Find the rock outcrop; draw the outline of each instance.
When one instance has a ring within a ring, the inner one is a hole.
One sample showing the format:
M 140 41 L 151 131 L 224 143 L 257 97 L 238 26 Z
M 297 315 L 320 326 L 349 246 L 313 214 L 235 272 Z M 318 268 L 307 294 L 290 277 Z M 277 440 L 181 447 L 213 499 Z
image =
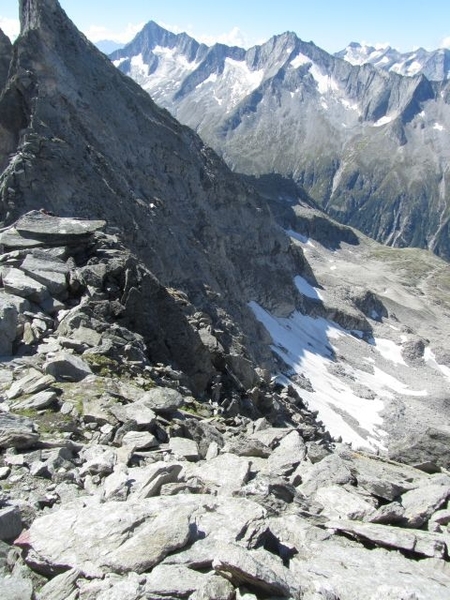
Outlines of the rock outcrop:
M 77 599 L 96 597 L 159 598 L 301 598 L 312 600 L 334 597 L 352 600 L 371 590 L 374 597 L 402 598 L 413 591 L 418 598 L 445 598 L 450 581 L 448 566 L 450 476 L 436 465 L 432 474 L 335 443 L 293 388 L 284 389 L 261 379 L 253 389 L 244 391 L 238 382 L 197 394 L 194 383 L 205 358 L 196 350 L 196 373 L 169 365 L 160 347 L 176 341 L 147 336 L 148 326 L 128 315 L 127 286 L 142 284 L 148 276 L 153 286 L 161 285 L 101 222 L 56 217 L 40 213 L 29 213 L 0 235 L 5 251 L 0 258 L 4 305 L 15 306 L 8 349 L 0 368 L 0 538 L 5 559 L 1 559 L 0 589 L 6 598 Z M 182 310 L 172 314 L 172 333 L 189 327 L 196 332 Z M 4 285 L 11 270 L 29 278 L 25 287 Z M 178 304 L 166 290 L 155 309 L 157 319 L 166 302 Z M 54 279 L 63 272 L 64 278 L 55 294 Z M 226 375 L 214 367 L 215 377 Z

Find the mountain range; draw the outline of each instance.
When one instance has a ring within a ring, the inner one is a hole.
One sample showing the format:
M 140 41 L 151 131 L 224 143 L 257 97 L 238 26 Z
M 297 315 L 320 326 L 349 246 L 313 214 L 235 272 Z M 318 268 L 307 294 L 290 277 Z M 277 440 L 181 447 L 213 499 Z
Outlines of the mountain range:
M 450 280 L 447 262 L 424 248 L 391 248 L 328 216 L 305 182 L 273 168 L 244 176 L 232 170 L 192 129 L 178 121 L 81 34 L 55 0 L 20 1 L 21 34 L 13 44 L 0 34 L 0 596 L 25 599 L 144 598 L 284 598 L 357 600 L 361 597 L 428 600 L 446 598 L 449 585 L 450 411 L 448 393 L 450 374 Z M 113 59 L 120 65 L 159 79 L 153 98 L 180 101 L 179 109 L 203 116 L 213 133 L 228 109 L 231 126 L 221 136 L 247 165 L 276 158 L 280 165 L 298 156 L 296 148 L 275 149 L 269 132 L 311 126 L 303 146 L 317 166 L 326 164 L 316 145 L 339 154 L 339 138 L 325 135 L 332 125 L 323 118 L 321 137 L 312 98 L 319 101 L 324 115 L 347 116 L 347 127 L 371 133 L 377 143 L 405 149 L 403 141 L 436 83 L 348 64 L 287 33 L 254 50 L 202 46 L 185 35 L 175 36 L 149 23 L 148 53 Z M 266 156 L 245 153 L 244 142 L 252 140 L 251 116 L 266 116 L 255 134 L 265 139 Z M 359 109 L 347 106 L 340 85 L 344 80 Z M 299 117 L 296 95 L 310 101 L 308 114 Z M 366 170 L 375 179 L 380 176 L 377 153 Z M 397 124 L 386 122 L 391 110 L 400 110 Z M 395 213 L 400 234 L 405 235 L 403 216 Z M 367 152 L 367 139 L 360 135 L 359 150 Z M 344 162 L 335 186 L 346 177 Z M 382 82 L 394 82 L 387 97 Z M 274 119 L 282 109 L 287 123 Z M 232 134 L 247 129 L 239 141 Z
M 291 180 L 322 209 L 341 222 L 355 227 L 377 240 L 389 245 L 426 247 L 446 259 L 450 258 L 448 189 L 449 183 L 449 84 L 447 80 L 431 81 L 422 73 L 407 77 L 366 64 L 354 65 L 288 33 L 276 36 L 264 44 L 247 50 L 217 44 L 209 48 L 184 34 L 174 35 L 151 22 L 126 46 L 111 55 L 111 59 L 118 68 L 135 79 L 158 104 L 170 110 L 175 117 L 198 132 L 204 141 L 215 149 L 233 170 L 254 177 L 278 175 Z

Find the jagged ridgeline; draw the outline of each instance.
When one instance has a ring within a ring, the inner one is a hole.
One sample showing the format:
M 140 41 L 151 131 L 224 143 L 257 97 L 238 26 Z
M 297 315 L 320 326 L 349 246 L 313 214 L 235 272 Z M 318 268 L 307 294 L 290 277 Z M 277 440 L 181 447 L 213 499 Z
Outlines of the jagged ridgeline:
M 195 129 L 226 161 L 235 171 L 257 176 L 275 173 L 289 178 L 299 185 L 332 217 L 355 227 L 377 240 L 390 245 L 428 248 L 448 260 L 450 256 L 449 211 L 450 108 L 449 103 L 448 52 L 416 53 L 413 65 L 417 74 L 407 77 L 366 64 L 353 64 L 300 39 L 293 33 L 284 33 L 248 50 L 218 44 L 207 48 L 185 34 L 174 35 L 151 22 L 126 46 L 110 55 L 113 62 L 142 85 L 160 105 L 166 107 L 182 122 Z M 412 57 L 405 57 L 406 65 L 411 63 Z M 423 66 L 421 73 L 417 66 L 418 60 Z M 383 64 L 392 65 L 392 58 Z

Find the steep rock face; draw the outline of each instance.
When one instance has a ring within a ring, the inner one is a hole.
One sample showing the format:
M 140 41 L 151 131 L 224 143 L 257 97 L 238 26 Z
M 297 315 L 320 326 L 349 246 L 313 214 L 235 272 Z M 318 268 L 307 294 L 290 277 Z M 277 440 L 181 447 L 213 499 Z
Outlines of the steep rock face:
M 449 236 L 448 177 L 450 114 L 446 81 L 430 82 L 420 71 L 413 77 L 404 77 L 394 72 L 376 69 L 370 64 L 353 65 L 297 38 L 294 33 L 285 33 L 247 51 L 216 45 L 194 58 L 185 51 L 185 44 L 170 45 L 170 62 L 162 50 L 165 38 L 159 29 L 153 28 L 153 45 L 158 47 L 158 62 L 153 51 L 147 67 L 142 48 L 149 48 L 147 37 L 140 43 L 140 35 L 129 45 L 110 56 L 115 64 L 138 81 L 158 103 L 167 108 L 182 122 L 193 128 L 237 171 L 256 176 L 274 173 L 293 179 L 330 215 L 389 245 L 427 247 L 445 258 L 450 258 Z
M 12 45 L 8 37 L 7 37 L 0 28 L 0 90 L 2 89 L 7 77 L 9 66 L 11 60 L 12 52 Z
M 302 267 L 302 257 L 271 219 L 267 209 L 256 193 L 235 176 L 197 136 L 155 105 L 140 87 L 122 74 L 76 30 L 55 0 L 21 2 L 22 32 L 14 47 L 9 77 L 0 100 L 0 165 L 3 170 L 0 181 L 0 212 L 6 225 L 26 210 L 43 208 L 60 216 L 102 218 L 122 232 L 124 241 L 142 258 L 163 286 L 181 290 L 198 309 L 208 314 L 215 329 L 222 331 L 220 342 L 226 353 L 240 353 L 245 345 L 250 357 L 260 352 L 257 342 L 261 333 L 245 303 L 256 298 L 280 311 L 291 310 L 297 301 L 292 275 Z M 244 323 L 247 339 L 241 334 Z

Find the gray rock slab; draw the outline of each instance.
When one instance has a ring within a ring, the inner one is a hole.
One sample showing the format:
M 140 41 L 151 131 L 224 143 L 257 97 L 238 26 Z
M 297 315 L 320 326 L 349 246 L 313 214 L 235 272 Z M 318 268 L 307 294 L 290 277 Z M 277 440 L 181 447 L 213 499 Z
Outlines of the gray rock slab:
M 184 400 L 182 395 L 178 392 L 170 388 L 156 387 L 146 392 L 145 392 L 141 399 L 141 402 L 150 408 L 157 414 L 162 414 L 175 411 L 184 405 Z
M 314 494 L 320 487 L 327 487 L 332 484 L 337 484 L 341 485 L 353 482 L 355 480 L 348 464 L 336 454 L 331 454 L 319 462 L 312 465 L 302 463 L 296 473 L 300 473 L 302 480 L 302 484 L 298 486 L 298 489 L 307 496 Z
M 207 580 L 207 576 L 199 572 L 182 565 L 157 565 L 147 577 L 145 588 L 145 594 L 151 598 L 158 594 L 165 597 L 172 598 L 185 598 L 203 586 Z M 216 596 L 208 596 L 209 600 Z
M 430 485 L 418 488 L 404 493 L 401 498 L 401 503 L 404 509 L 403 519 L 403 524 L 408 527 L 419 528 L 428 521 L 435 511 L 442 507 L 450 496 L 450 487 L 439 485 Z
M 263 550 L 255 551 L 249 551 L 239 545 L 225 544 L 217 549 L 217 555 L 213 562 L 213 568 L 219 573 L 230 579 L 235 586 L 248 585 L 257 590 L 261 594 L 294 598 L 300 598 L 301 591 L 300 584 L 296 582 L 279 558 Z
M 48 290 L 45 285 L 16 268 L 9 268 L 3 278 L 3 284 L 5 289 L 8 293 L 16 295 L 37 303 L 44 301 L 50 295 Z
M 22 377 L 14 382 L 6 393 L 7 398 L 11 400 L 19 397 L 25 395 L 35 394 L 48 388 L 55 382 L 55 378 L 51 375 L 44 375 L 39 371 L 34 369 L 30 369 L 26 376 Z
M 33 588 L 33 584 L 31 580 L 20 575 L 13 575 L 2 577 L 0 575 L 0 598 L 3 600 L 32 600 L 34 597 Z
M 340 518 L 354 520 L 360 520 L 367 519 L 376 512 L 376 501 L 370 502 L 362 498 L 357 494 L 342 486 L 335 485 L 320 487 L 313 498 L 323 506 L 323 512 L 321 513 L 331 519 L 338 519 Z
M 66 294 L 68 285 L 68 277 L 70 270 L 67 264 L 61 261 L 51 260 L 47 260 L 40 258 L 36 258 L 30 254 L 27 255 L 20 268 L 23 272 L 44 285 L 52 295 L 59 297 Z
M 246 437 L 238 437 L 227 441 L 226 445 L 222 451 L 242 456 L 265 458 L 269 457 L 272 451 L 269 447 L 258 439 Z
M 93 373 L 89 365 L 79 357 L 68 353 L 61 352 L 47 362 L 44 367 L 46 372 L 54 377 L 58 381 L 73 381 L 77 382 L 82 380 Z
M 38 441 L 39 437 L 38 433 L 35 432 L 33 422 L 29 419 L 9 413 L 0 413 L 0 448 L 7 448 L 12 447 L 18 449 L 24 449 L 31 448 Z
M 143 469 L 134 470 L 130 470 L 130 474 L 135 473 L 139 478 L 139 482 L 132 491 L 135 499 L 143 499 L 157 496 L 160 492 L 162 485 L 176 482 L 183 468 L 181 464 L 177 463 L 168 463 L 163 461 L 159 461 Z
M 0 356 L 8 356 L 12 354 L 12 345 L 17 335 L 18 313 L 17 307 L 8 299 L 8 294 L 0 293 Z
M 0 510 L 0 540 L 7 541 L 12 541 L 20 535 L 23 526 L 20 512 L 17 507 L 7 507 Z
M 174 455 L 179 458 L 183 458 L 187 460 L 195 462 L 200 460 L 200 456 L 198 446 L 196 442 L 192 440 L 185 438 L 175 437 L 171 437 L 169 441 L 169 448 Z
M 105 227 L 105 221 L 97 220 L 86 220 L 58 217 L 45 214 L 38 211 L 32 211 L 21 217 L 15 224 L 13 228 L 5 231 L 0 234 L 0 242 L 7 247 L 30 247 L 32 245 L 38 245 L 43 243 L 54 246 L 61 246 L 78 242 L 88 239 L 97 231 Z M 11 244 L 10 235 L 18 233 L 22 238 L 22 243 L 18 242 L 13 246 Z
M 95 579 L 90 581 L 82 580 L 78 582 L 79 592 L 74 600 L 143 600 L 144 596 L 144 587 L 141 576 L 135 573 L 129 573 L 126 577 L 113 574 L 108 574 L 102 579 Z
M 77 569 L 71 569 L 68 571 L 58 575 L 51 580 L 41 588 L 37 596 L 38 600 L 58 600 L 71 598 L 72 594 L 75 598 L 75 595 L 78 591 L 77 582 L 83 574 Z
M 117 404 L 110 407 L 109 410 L 119 422 L 124 423 L 132 421 L 135 423 L 137 428 L 149 428 L 156 423 L 156 415 L 154 411 L 141 401 L 137 401 L 129 404 Z
M 205 578 L 204 582 L 197 587 L 195 592 L 191 595 L 189 600 L 233 600 L 235 597 L 235 589 L 231 582 L 221 576 L 211 575 Z
M 328 528 L 347 533 L 353 535 L 357 538 L 367 540 L 375 544 L 383 547 L 400 549 L 420 555 L 438 558 L 442 558 L 446 555 L 447 547 L 444 538 L 438 534 L 421 531 L 404 529 L 392 526 L 341 520 L 342 521 L 330 521 L 327 525 Z
M 278 445 L 273 451 L 269 457 L 267 462 L 267 466 L 270 472 L 275 475 L 286 476 L 292 473 L 297 466 L 305 459 L 306 453 L 306 448 L 305 443 L 298 432 L 295 429 L 283 437 Z
M 307 552 L 294 556 L 290 562 L 290 572 L 305 587 L 305 599 L 310 600 L 338 599 L 343 600 L 402 600 L 447 600 L 450 587 L 450 575 L 438 567 L 437 563 L 446 563 L 432 559 L 413 561 L 403 556 L 400 552 L 379 548 L 368 550 L 361 545 L 342 538 L 334 537 L 309 546 Z
M 290 428 L 279 428 L 270 427 L 256 431 L 249 436 L 250 438 L 259 440 L 267 446 L 272 448 L 281 441 L 282 438 L 293 430 Z
M 101 577 L 108 572 L 142 572 L 150 569 L 171 552 L 184 546 L 190 538 L 190 516 L 205 500 L 205 496 L 187 496 L 153 498 L 136 502 L 99 502 L 99 497 L 84 497 L 34 520 L 29 530 L 20 536 L 15 544 L 33 550 L 33 563 L 40 572 L 50 572 L 56 568 L 61 570 L 80 569 L 86 576 Z
M 127 445 L 134 449 L 138 450 L 142 450 L 158 446 L 159 442 L 154 435 L 146 431 L 129 431 L 123 436 L 122 441 L 122 445 Z
M 25 409 L 42 410 L 47 408 L 51 406 L 56 401 L 58 396 L 56 391 L 50 390 L 45 390 L 47 391 L 42 391 L 27 398 L 19 401 L 13 402 L 11 405 L 14 410 Z
M 231 495 L 242 487 L 248 479 L 250 471 L 250 461 L 246 458 L 237 456 L 233 454 L 225 453 L 210 460 L 198 465 L 196 473 L 205 483 L 217 487 L 219 494 Z

